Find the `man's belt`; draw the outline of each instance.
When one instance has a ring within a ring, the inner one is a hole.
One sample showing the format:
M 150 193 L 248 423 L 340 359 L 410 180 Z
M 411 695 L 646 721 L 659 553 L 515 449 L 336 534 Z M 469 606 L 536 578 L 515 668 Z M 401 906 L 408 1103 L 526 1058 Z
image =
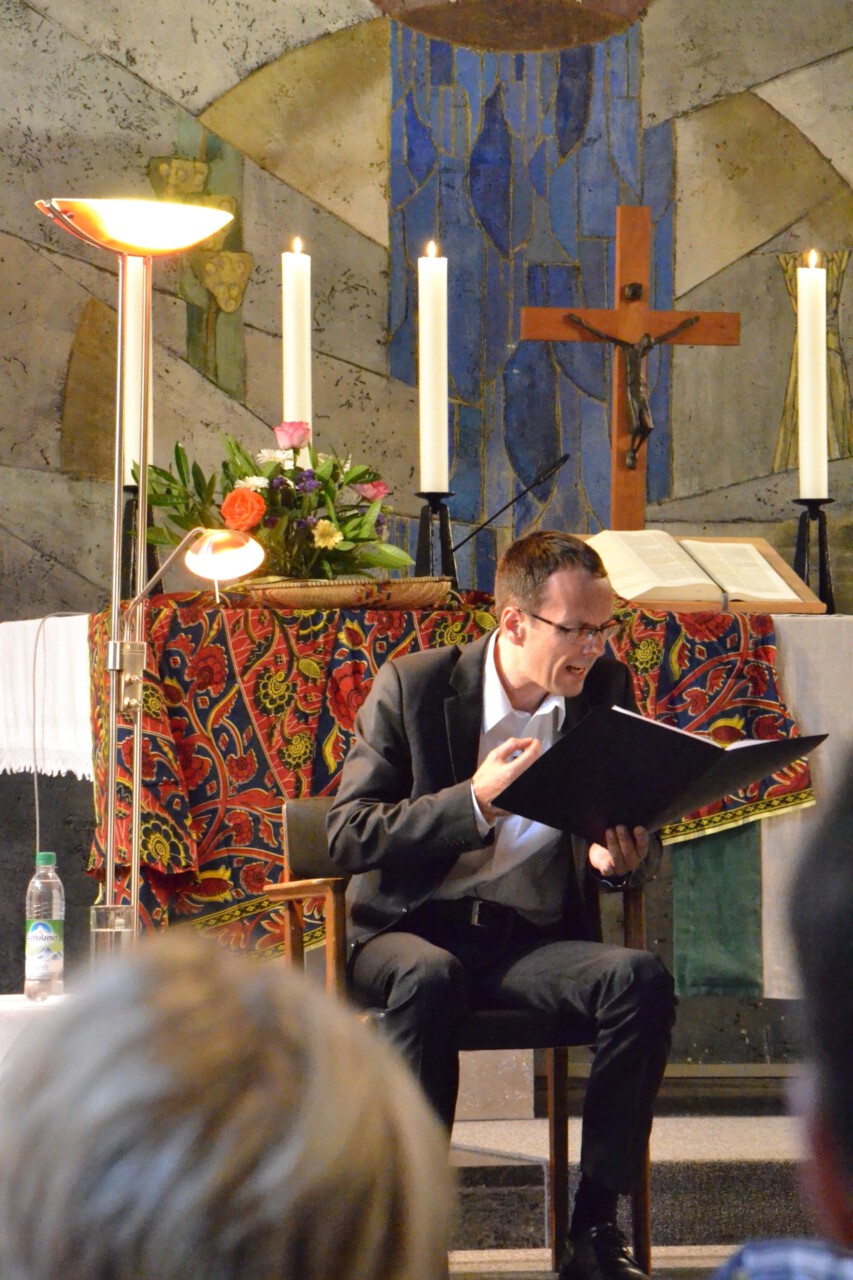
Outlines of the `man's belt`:
M 531 926 L 529 922 L 511 907 L 495 902 L 477 898 L 466 897 L 459 899 L 433 899 L 420 909 L 428 912 L 436 918 L 441 918 L 462 924 L 505 934 L 510 934 Z

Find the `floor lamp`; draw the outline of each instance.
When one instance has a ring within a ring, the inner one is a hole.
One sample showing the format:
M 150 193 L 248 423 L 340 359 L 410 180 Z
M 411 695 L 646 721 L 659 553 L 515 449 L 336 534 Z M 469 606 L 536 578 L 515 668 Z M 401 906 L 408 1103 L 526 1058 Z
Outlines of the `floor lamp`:
M 148 442 L 147 424 L 150 382 L 151 283 L 152 257 L 165 256 L 196 246 L 223 228 L 234 215 L 200 205 L 129 199 L 75 199 L 55 198 L 36 201 L 36 207 L 54 222 L 89 245 L 117 253 L 119 262 L 118 325 L 110 641 L 108 647 L 108 793 L 103 904 L 114 923 L 113 929 L 99 920 L 99 945 L 112 950 L 117 934 L 127 937 L 126 925 L 119 927 L 116 882 L 116 834 L 118 715 L 125 710 L 133 715 L 133 767 L 131 823 L 130 892 L 131 934 L 137 936 L 139 919 L 139 859 L 141 784 L 141 697 L 137 708 L 121 705 L 128 694 L 128 646 L 140 646 L 144 667 L 144 609 L 133 607 L 123 625 L 121 613 L 121 578 L 123 463 L 127 428 L 138 444 L 139 505 L 137 521 L 135 603 L 139 604 L 152 584 L 145 581 L 146 551 Z M 138 664 L 138 647 L 132 663 Z M 130 352 L 131 340 L 138 346 Z

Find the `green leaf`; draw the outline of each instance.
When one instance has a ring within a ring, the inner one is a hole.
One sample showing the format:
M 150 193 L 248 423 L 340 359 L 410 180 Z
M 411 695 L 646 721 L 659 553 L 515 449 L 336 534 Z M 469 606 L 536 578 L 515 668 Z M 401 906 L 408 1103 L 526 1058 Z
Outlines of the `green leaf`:
M 171 470 L 165 470 L 153 464 L 149 464 L 148 473 L 149 484 L 154 478 L 166 484 L 171 485 L 175 485 L 175 479 Z
M 361 536 L 364 538 L 370 538 L 375 536 L 375 530 L 376 520 L 381 511 L 381 501 L 376 499 L 367 509 L 362 517 L 361 526 Z
M 189 530 L 193 528 L 201 522 L 197 517 L 195 512 L 191 510 L 186 512 L 176 513 L 170 516 L 172 523 L 184 530 Z
M 177 545 L 180 539 L 175 535 L 164 529 L 155 526 L 148 529 L 146 533 L 146 540 L 150 545 L 167 546 Z
M 401 548 L 385 543 L 378 543 L 362 547 L 359 554 L 359 560 L 365 567 L 402 568 L 409 566 L 413 563 L 412 557 Z
M 247 476 L 257 474 L 257 467 L 254 459 L 231 435 L 225 435 L 224 439 L 234 475 L 238 478 L 243 478 Z
M 205 476 L 197 462 L 192 462 L 192 477 L 196 493 L 203 502 L 208 484 Z
M 350 468 L 342 478 L 341 485 L 353 485 L 357 483 L 365 483 L 378 478 L 375 472 L 369 467 L 365 465 L 355 465 Z
M 189 487 L 189 471 L 187 455 L 183 446 L 180 442 L 176 442 L 174 451 L 176 467 L 179 476 L 183 485 L 187 488 Z

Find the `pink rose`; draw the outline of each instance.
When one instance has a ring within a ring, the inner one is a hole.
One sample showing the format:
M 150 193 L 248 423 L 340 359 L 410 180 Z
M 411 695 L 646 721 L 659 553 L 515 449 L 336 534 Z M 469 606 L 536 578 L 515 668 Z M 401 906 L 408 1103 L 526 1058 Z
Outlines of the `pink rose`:
M 387 483 L 381 480 L 353 485 L 354 489 L 363 497 L 370 502 L 383 499 L 389 492 L 389 487 Z
M 275 435 L 279 448 L 283 449 L 294 448 L 298 449 L 305 445 L 311 439 L 311 427 L 307 422 L 301 421 L 283 422 L 274 428 Z

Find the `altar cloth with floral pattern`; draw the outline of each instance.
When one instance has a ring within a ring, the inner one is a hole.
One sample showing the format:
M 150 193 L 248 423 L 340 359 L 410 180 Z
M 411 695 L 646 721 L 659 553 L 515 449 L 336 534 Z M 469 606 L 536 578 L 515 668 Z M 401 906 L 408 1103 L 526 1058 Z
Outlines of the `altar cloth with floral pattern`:
M 441 645 L 468 643 L 495 627 L 491 598 L 474 592 L 451 596 L 446 605 L 419 611 L 376 608 L 285 611 L 240 602 L 216 604 L 209 592 L 153 597 L 147 606 L 148 652 L 143 704 L 141 925 L 148 929 L 187 919 L 237 949 L 260 953 L 280 950 L 283 940 L 280 910 L 264 896 L 264 885 L 282 875 L 282 801 L 287 798 L 334 793 L 358 713 L 379 665 L 399 655 Z M 632 671 L 638 704 L 643 713 L 683 729 L 711 734 L 718 742 L 792 736 L 798 731 L 782 702 L 776 678 L 774 629 L 769 616 L 708 613 L 672 614 L 622 606 L 622 627 L 610 647 Z M 814 802 L 807 763 L 800 762 L 665 829 L 664 841 L 673 842 Z M 110 619 L 102 612 L 91 619 L 96 831 L 88 867 L 94 876 L 102 872 L 105 822 L 107 676 L 103 665 Z M 129 860 L 131 729 L 120 728 L 117 808 L 119 885 L 127 892 L 121 869 Z M 305 923 L 309 945 L 323 921 L 309 912 Z

